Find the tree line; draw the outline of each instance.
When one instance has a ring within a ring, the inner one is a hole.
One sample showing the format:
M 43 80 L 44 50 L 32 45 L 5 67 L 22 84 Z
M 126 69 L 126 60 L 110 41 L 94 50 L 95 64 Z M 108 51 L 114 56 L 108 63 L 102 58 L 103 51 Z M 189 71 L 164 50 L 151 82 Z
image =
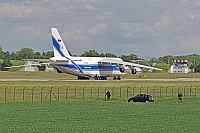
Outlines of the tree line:
M 124 55 L 118 56 L 112 53 L 99 53 L 95 50 L 90 50 L 85 52 L 81 55 L 79 56 L 84 57 L 111 57 L 115 58 L 118 57 L 127 62 L 133 62 L 134 60 L 138 60 L 137 64 L 138 63 L 145 65 L 147 65 L 146 63 L 150 64 L 155 63 L 163 63 L 171 65 L 172 64 L 172 60 L 179 60 L 183 59 L 183 60 L 187 59 L 189 61 L 188 65 L 190 68 L 191 69 L 195 69 L 195 72 L 200 72 L 200 55 L 195 54 L 180 56 L 165 55 L 165 56 L 157 58 L 155 57 L 153 57 L 149 60 L 145 60 L 141 58 L 139 58 L 136 54 Z M 37 52 L 30 48 L 21 48 L 21 50 L 17 52 L 11 52 L 11 53 L 7 51 L 5 52 L 0 46 L 0 59 L 4 62 L 0 62 L 1 68 L 2 69 L 5 67 L 9 67 L 13 65 L 10 62 L 10 60 L 14 60 L 33 59 L 48 59 L 54 56 L 54 55 L 53 51 L 43 52 L 42 53 L 37 51 Z M 70 52 L 69 50 L 70 55 L 72 55 L 72 54 Z M 138 62 L 142 60 L 144 61 L 140 62 Z M 77 56 L 75 55 L 73 55 L 73 56 Z

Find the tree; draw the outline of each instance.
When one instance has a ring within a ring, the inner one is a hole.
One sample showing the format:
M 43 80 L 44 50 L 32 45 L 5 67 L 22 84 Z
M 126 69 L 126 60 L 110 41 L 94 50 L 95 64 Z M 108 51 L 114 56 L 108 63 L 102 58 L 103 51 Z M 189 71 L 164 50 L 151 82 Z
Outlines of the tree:
M 44 57 L 43 55 L 43 58 L 48 59 L 54 56 L 54 52 L 52 51 L 48 51 L 45 55 Z
M 93 50 L 88 50 L 90 51 L 87 51 L 83 54 L 80 56 L 85 57 L 99 57 L 99 53 L 97 51 Z
M 20 59 L 19 55 L 14 52 L 13 51 L 10 55 L 10 59 L 13 60 L 19 60 Z
M 0 52 L 0 59 L 4 59 L 5 57 L 5 51 L 4 53 L 1 49 Z
M 106 57 L 111 57 L 115 58 L 118 57 L 114 54 L 110 53 L 106 53 L 105 56 Z
M 42 55 L 43 59 L 44 58 L 46 54 L 43 50 Z
M 150 59 L 150 62 L 153 63 L 157 63 L 157 61 L 156 57 L 154 57 Z
M 4 58 L 2 65 L 1 64 L 1 69 L 2 71 L 6 71 L 10 69 L 8 68 L 4 68 L 6 67 L 10 67 L 12 65 L 10 61 L 11 60 L 5 59 Z
M 5 57 L 1 66 L 1 70 L 6 71 L 10 69 L 8 68 L 4 68 L 6 67 L 10 67 L 12 65 L 10 61 L 10 53 L 8 51 L 5 53 Z
M 171 55 L 166 55 L 162 57 L 159 57 L 157 61 L 160 63 L 164 63 L 169 64 L 170 63 L 172 59 L 173 59 L 175 58 Z
M 104 53 L 102 53 L 98 56 L 101 57 L 105 57 Z
M 138 60 L 140 59 L 136 56 L 138 55 L 133 54 L 129 55 L 128 56 L 126 55 L 121 55 L 121 57 L 120 58 L 124 61 L 129 62 L 133 62 L 133 60 Z
M 19 55 L 20 59 L 33 59 L 34 57 L 34 50 L 33 50 L 29 48 L 22 48 L 21 50 L 16 53 Z
M 42 57 L 40 53 L 41 52 L 35 52 L 34 57 L 34 59 L 41 59 Z

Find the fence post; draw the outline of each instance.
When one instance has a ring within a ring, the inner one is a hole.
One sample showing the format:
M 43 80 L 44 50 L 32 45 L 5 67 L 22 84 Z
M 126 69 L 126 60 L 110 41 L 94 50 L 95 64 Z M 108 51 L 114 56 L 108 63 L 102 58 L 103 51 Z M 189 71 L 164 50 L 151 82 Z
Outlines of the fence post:
M 174 90 L 174 86 L 172 86 L 172 96 L 173 98 Z
M 76 99 L 76 91 L 77 87 L 75 87 L 74 92 L 74 99 Z
M 14 87 L 14 95 L 13 100 L 15 103 L 15 95 L 16 87 Z
M 112 98 L 114 98 L 114 91 L 115 85 L 112 90 Z
M 43 89 L 44 87 L 42 87 L 41 92 L 41 101 L 42 103 L 42 99 Z
M 49 100 L 51 103 L 51 89 L 48 91 L 50 91 L 49 94 Z
M 140 93 L 141 95 L 141 90 L 143 87 L 144 86 L 140 87 Z
M 160 98 L 162 93 L 161 91 L 162 87 L 162 85 L 160 88 Z
M 7 91 L 8 87 L 6 87 L 5 92 L 5 103 L 7 99 Z
M 128 93 L 130 93 L 128 89 L 131 88 L 129 87 L 131 86 L 127 87 L 127 93 L 126 91 L 127 95 L 127 99 L 128 97 Z
M 108 89 L 108 85 L 105 90 L 104 96 L 106 101 L 106 93 Z
M 106 93 L 107 87 L 106 87 L 104 95 L 105 99 L 106 102 Z
M 190 88 L 190 97 L 191 95 L 192 89 L 192 85 Z
M 177 93 L 181 92 L 179 90 L 179 89 L 181 86 L 178 87 L 178 92 Z
M 51 87 L 50 92 L 50 103 L 51 101 L 51 95 L 53 87 Z
M 147 95 L 148 93 L 149 85 L 147 88 Z
M 135 94 L 135 90 L 136 86 L 134 86 L 133 91 L 133 97 Z
M 68 88 L 70 87 L 67 87 L 66 92 L 66 102 L 67 100 Z
M 99 93 L 100 87 L 98 87 L 98 94 L 97 98 L 99 98 Z
M 166 89 L 166 98 L 168 96 L 167 93 L 168 93 L 167 88 L 170 86 L 167 86 Z
M 180 91 L 181 85 L 180 87 L 179 85 L 177 95 Z M 184 91 L 184 95 L 185 97 L 185 93 Z M 186 86 L 185 85 L 185 87 L 186 87 Z M 184 89 L 185 91 L 185 88 Z
M 92 97 L 92 88 L 94 87 L 91 87 L 90 96 L 90 100 Z
M 25 98 L 24 99 L 25 95 L 25 88 L 27 87 L 24 87 L 23 92 L 23 102 Z
M 59 101 L 59 92 L 61 87 L 59 87 L 58 90 L 58 100 L 56 101 Z
M 32 103 L 33 101 L 33 96 L 34 98 L 33 94 L 34 95 L 33 91 L 35 87 L 32 89 Z
M 197 87 L 196 85 L 195 92 L 195 98 L 197 96 L 196 91 Z
M 185 95 L 186 90 L 185 92 L 186 87 L 185 85 L 184 90 L 184 97 L 186 94 Z M 178 93 L 179 93 L 179 92 L 178 91 Z
M 155 91 L 156 85 L 155 87 L 154 85 L 153 95 L 154 97 Z
M 123 87 L 120 87 L 120 99 L 121 97 L 121 88 Z
M 83 87 L 83 100 L 84 98 L 84 88 L 86 87 Z

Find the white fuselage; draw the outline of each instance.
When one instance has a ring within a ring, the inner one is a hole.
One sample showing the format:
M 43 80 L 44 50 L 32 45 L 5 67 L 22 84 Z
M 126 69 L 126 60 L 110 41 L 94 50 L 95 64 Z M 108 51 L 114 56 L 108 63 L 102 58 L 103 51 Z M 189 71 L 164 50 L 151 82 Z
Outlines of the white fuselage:
M 87 77 L 102 76 L 107 76 L 105 77 L 112 76 L 120 76 L 127 73 L 128 72 L 130 72 L 130 70 L 128 67 L 124 67 L 125 69 L 125 71 L 124 72 L 120 72 L 119 69 L 120 68 L 116 65 L 107 64 L 97 63 L 104 59 L 108 59 L 106 58 L 98 57 L 61 57 L 51 57 L 50 60 L 53 66 L 63 72 L 77 76 Z M 113 59 L 122 61 L 122 59 L 118 58 L 109 58 L 109 59 Z

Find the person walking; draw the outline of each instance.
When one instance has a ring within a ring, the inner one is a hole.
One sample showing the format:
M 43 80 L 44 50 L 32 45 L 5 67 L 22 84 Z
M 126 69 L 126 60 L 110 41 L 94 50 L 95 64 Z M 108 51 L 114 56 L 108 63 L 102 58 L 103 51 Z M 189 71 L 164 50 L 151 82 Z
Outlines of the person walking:
M 110 100 L 111 95 L 109 89 L 106 93 L 107 100 Z
M 181 103 L 182 103 L 182 98 L 183 96 L 181 92 L 179 92 L 178 95 L 178 102 Z

